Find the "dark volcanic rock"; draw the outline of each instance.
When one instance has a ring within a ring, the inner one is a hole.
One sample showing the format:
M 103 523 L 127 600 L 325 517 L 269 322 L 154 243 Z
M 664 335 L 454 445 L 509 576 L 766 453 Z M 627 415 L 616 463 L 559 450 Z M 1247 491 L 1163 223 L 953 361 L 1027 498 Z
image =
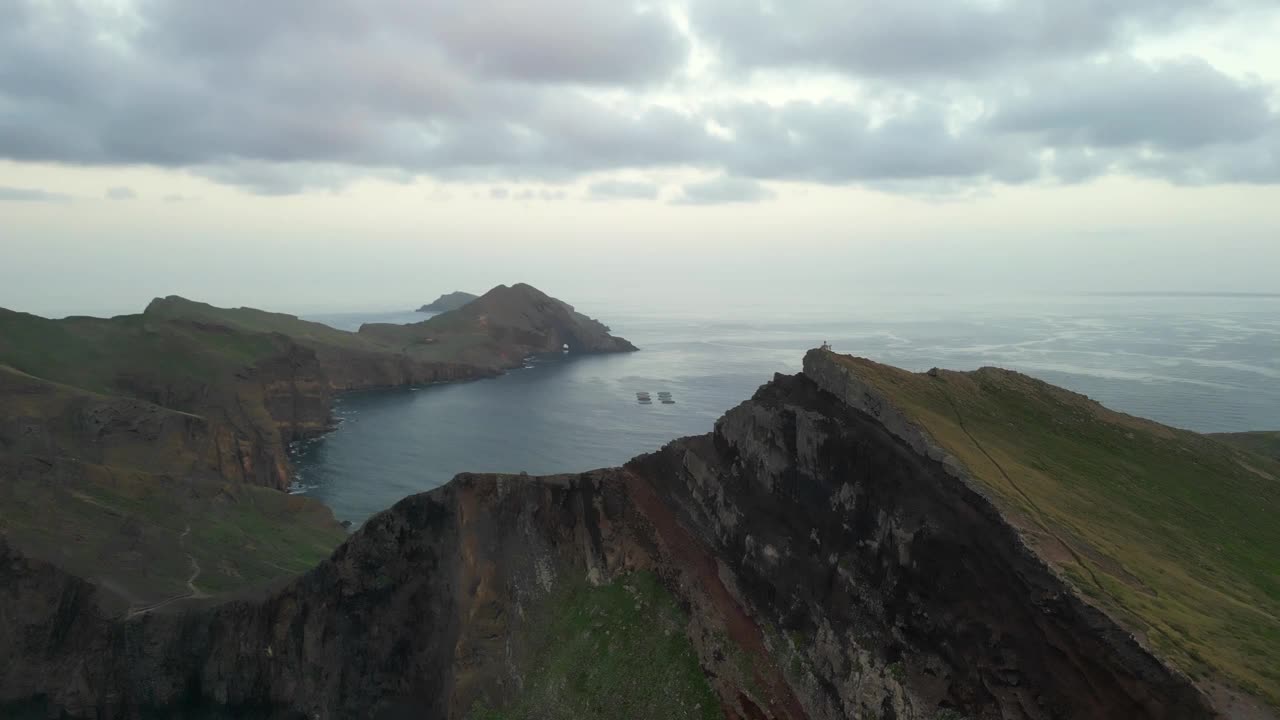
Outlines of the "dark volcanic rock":
M 537 658 L 526 641 L 530 624 L 566 584 L 599 585 L 638 571 L 655 573 L 688 611 L 687 635 L 725 716 L 731 718 L 1171 718 L 1211 718 L 1206 702 L 1184 677 L 1167 669 L 1103 614 L 1086 604 L 1028 548 L 1012 525 L 944 459 L 915 447 L 882 418 L 854 409 L 805 376 L 779 377 L 718 422 L 713 435 L 680 440 L 621 469 L 547 478 L 463 475 L 438 490 L 412 497 L 373 518 L 321 566 L 268 597 L 112 622 L 96 610 L 93 587 L 0 548 L 0 703 L 42 700 L 74 717 L 130 717 L 143 710 L 224 707 L 278 717 L 466 717 L 478 701 L 499 708 L 520 701 Z

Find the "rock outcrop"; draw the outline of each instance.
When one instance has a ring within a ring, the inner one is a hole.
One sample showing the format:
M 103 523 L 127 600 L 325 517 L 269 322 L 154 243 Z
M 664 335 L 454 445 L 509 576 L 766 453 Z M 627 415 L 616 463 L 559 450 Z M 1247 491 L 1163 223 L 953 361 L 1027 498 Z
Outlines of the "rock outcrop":
M 545 353 L 559 353 L 564 350 L 574 353 L 607 353 L 636 351 L 636 347 L 625 339 L 611 335 L 607 326 L 576 311 L 573 307 L 526 284 L 500 285 L 462 307 L 411 325 L 367 324 L 360 328 L 359 335 L 383 346 L 403 349 L 407 353 L 421 357 L 436 356 L 435 348 L 448 344 L 455 356 L 473 364 L 503 369 L 518 367 L 526 356 Z
M 469 293 L 461 291 L 455 291 L 440 296 L 435 300 L 418 308 L 416 312 L 429 313 L 440 313 L 455 310 L 477 299 L 479 296 Z
M 466 475 L 375 516 L 319 567 L 267 597 L 110 622 L 95 610 L 94 588 L 0 547 L 0 703 L 29 703 L 74 717 L 131 717 L 145 711 L 197 713 L 220 709 L 264 717 L 562 717 L 544 705 L 586 691 L 594 717 L 641 717 L 621 702 L 631 685 L 599 671 L 630 651 L 609 641 L 654 602 L 636 578 L 652 575 L 683 610 L 677 634 L 644 664 L 678 667 L 686 651 L 694 657 L 714 708 L 671 692 L 668 717 L 969 719 L 1208 718 L 1215 714 L 1202 694 L 1081 597 L 1026 543 L 1018 530 L 949 457 L 896 418 L 876 393 L 819 364 L 797 377 L 779 376 L 718 422 L 712 435 L 679 440 L 622 468 L 558 477 Z M 620 617 L 599 604 L 574 615 L 575 600 L 594 589 L 623 588 Z M 585 656 L 549 662 L 546 653 L 578 640 L 593 649 Z M 538 627 L 568 628 L 550 646 L 538 639 Z M 656 695 L 680 684 L 664 675 Z

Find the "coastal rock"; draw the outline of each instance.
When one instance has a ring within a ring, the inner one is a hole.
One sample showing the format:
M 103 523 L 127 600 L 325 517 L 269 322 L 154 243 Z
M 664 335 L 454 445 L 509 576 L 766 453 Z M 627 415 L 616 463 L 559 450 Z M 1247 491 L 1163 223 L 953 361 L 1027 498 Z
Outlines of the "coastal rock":
M 576 311 L 573 307 L 526 284 L 516 284 L 511 286 L 499 285 L 481 297 L 455 310 L 438 315 L 423 322 L 408 325 L 366 324 L 360 328 L 359 335 L 384 346 L 399 348 L 414 356 L 433 357 L 446 338 L 456 357 L 468 363 L 504 369 L 519 367 L 525 357 L 536 354 L 568 352 L 575 353 L 603 353 L 636 351 L 636 347 L 625 339 L 611 335 L 607 326 Z
M 457 309 L 477 299 L 479 296 L 469 293 L 461 291 L 456 291 L 439 296 L 436 300 L 418 308 L 416 312 L 429 313 L 438 313 L 445 312 Z
M 261 717 L 472 717 L 481 708 L 545 708 L 539 687 L 556 687 L 561 698 L 595 666 L 607 666 L 628 649 L 609 644 L 606 606 L 588 605 L 551 648 L 600 632 L 592 653 L 549 665 L 536 631 L 593 588 L 622 588 L 621 624 L 653 602 L 635 578 L 652 575 L 686 613 L 674 627 L 684 639 L 645 659 L 649 665 L 680 667 L 681 647 L 689 648 L 721 715 L 731 718 L 1099 718 L 1207 718 L 1215 715 L 1196 688 L 1078 596 L 1023 540 L 1019 530 L 954 468 L 954 463 L 881 401 L 888 400 L 817 356 L 800 376 L 779 376 L 717 422 L 714 434 L 680 440 L 617 469 L 554 477 L 466 475 L 373 517 L 325 562 L 285 587 L 263 596 L 112 621 L 95 611 L 95 589 L 0 546 L 0 650 L 0 702 L 44 703 L 41 709 L 74 717 L 131 717 L 141 712 L 253 711 Z

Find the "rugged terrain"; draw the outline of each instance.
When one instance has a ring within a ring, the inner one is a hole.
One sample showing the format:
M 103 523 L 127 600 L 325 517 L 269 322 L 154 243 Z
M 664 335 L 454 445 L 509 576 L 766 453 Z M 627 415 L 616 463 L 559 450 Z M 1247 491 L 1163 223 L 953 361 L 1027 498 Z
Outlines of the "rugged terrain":
M 629 341 L 611 335 L 607 326 L 576 311 L 573 307 L 526 284 L 517 284 L 510 286 L 498 286 L 479 298 L 455 310 L 438 315 L 419 323 L 405 325 L 367 324 L 360 328 L 358 335 L 382 346 L 399 350 L 416 357 L 431 358 L 445 356 L 461 359 L 465 362 L 504 369 L 518 367 L 526 356 L 544 353 L 558 353 L 564 350 L 575 353 L 624 352 L 637 350 Z
M 457 343 L 444 331 L 429 348 L 389 346 L 367 336 L 252 308 L 224 309 L 172 296 L 154 300 L 142 314 L 103 319 L 78 316 L 57 321 L 0 309 L 0 530 L 24 553 L 51 561 L 102 586 L 106 604 L 132 612 L 177 598 L 211 596 L 298 574 L 326 556 L 346 535 L 326 507 L 282 492 L 292 480 L 287 443 L 323 433 L 331 426 L 331 397 L 341 391 L 492 377 L 510 365 L 454 351 L 472 340 L 468 330 Z M 564 305 L 530 289 L 539 302 L 509 308 L 527 324 L 558 333 L 598 333 L 598 322 L 563 314 Z M 489 342 L 492 353 L 525 356 L 527 345 L 498 336 Z
M 430 313 L 440 313 L 455 310 L 478 298 L 479 296 L 462 291 L 454 291 L 440 296 L 431 303 L 423 305 L 417 309 L 417 312 Z
M 181 603 L 122 622 L 97 609 L 100 589 L 9 546 L 0 551 L 0 694 L 9 709 L 87 717 L 169 716 L 547 718 L 1126 718 L 1268 717 L 1276 664 L 1276 556 L 1277 463 L 1259 455 L 1106 410 L 1087 399 L 1007 371 L 912 373 L 814 350 L 801 376 L 779 376 L 716 423 L 714 434 L 680 440 L 617 469 L 554 477 L 466 475 L 373 517 L 325 562 L 267 597 L 193 606 Z

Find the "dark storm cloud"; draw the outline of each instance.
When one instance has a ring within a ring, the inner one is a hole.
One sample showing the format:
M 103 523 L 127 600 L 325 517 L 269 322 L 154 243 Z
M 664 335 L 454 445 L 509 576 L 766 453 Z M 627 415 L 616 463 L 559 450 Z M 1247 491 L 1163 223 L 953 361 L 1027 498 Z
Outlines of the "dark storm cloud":
M 752 203 L 770 199 L 776 196 L 773 192 L 756 181 L 744 178 L 730 177 L 720 177 L 706 181 L 687 184 L 682 187 L 679 195 L 672 202 L 676 204 L 689 205 L 710 205 L 740 203 Z
M 72 200 L 71 196 L 65 194 L 30 188 L 6 187 L 0 186 L 0 202 L 68 202 Z
M 690 0 L 691 26 L 731 67 L 822 67 L 869 86 L 868 101 L 793 102 L 780 105 L 689 98 L 668 107 L 645 99 L 649 87 L 678 94 L 689 42 L 663 6 L 611 0 L 476 0 L 469 3 L 326 0 L 188 2 L 184 0 L 138 0 L 128 9 L 84 1 L 0 0 L 0 158 L 86 165 L 141 164 L 182 169 L 265 195 L 339 189 L 357 178 L 373 176 L 403 183 L 421 175 L 491 184 L 568 182 L 586 173 L 686 167 L 726 175 L 721 181 L 689 187 L 681 199 L 750 196 L 759 179 L 869 185 L 896 192 L 1056 179 L 1076 183 L 1119 171 L 1181 183 L 1280 182 L 1275 101 L 1271 89 L 1228 77 L 1200 60 L 1154 65 L 1125 59 L 1134 34 L 1172 29 L 1259 2 L 1239 0 L 1050 1 L 904 0 L 900 2 L 809 0 L 772 4 Z M 625 187 L 590 187 L 588 197 L 625 194 Z M 657 197 L 656 189 L 630 188 L 640 197 Z M 888 93 L 902 102 L 876 105 Z
M 659 188 L 655 183 L 633 181 L 611 180 L 592 182 L 588 188 L 588 197 L 593 200 L 603 201 L 625 199 L 657 199 L 659 192 Z

